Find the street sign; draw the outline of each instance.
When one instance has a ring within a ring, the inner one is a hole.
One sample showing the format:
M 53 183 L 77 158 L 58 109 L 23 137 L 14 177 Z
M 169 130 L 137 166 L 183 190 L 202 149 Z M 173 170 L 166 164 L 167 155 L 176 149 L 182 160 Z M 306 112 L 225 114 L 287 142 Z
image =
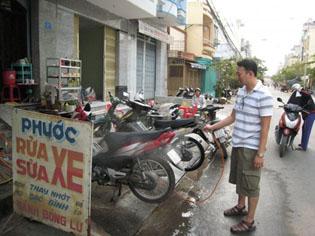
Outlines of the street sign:
M 14 211 L 18 214 L 44 223 L 60 229 L 67 232 L 72 232 L 76 235 L 89 235 L 90 227 L 91 174 L 92 146 L 93 131 L 91 123 L 62 118 L 57 116 L 53 116 L 25 110 L 13 109 L 12 113 L 13 121 L 13 203 Z

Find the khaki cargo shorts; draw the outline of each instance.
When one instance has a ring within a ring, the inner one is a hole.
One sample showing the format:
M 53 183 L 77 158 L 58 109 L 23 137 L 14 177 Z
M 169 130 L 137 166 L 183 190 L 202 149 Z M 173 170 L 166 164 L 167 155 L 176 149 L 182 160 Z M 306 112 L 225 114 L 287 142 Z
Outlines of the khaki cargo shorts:
M 261 173 L 261 168 L 258 169 L 254 168 L 253 162 L 257 152 L 257 150 L 245 148 L 233 148 L 231 158 L 231 166 L 230 171 L 229 182 L 236 185 L 236 190 L 237 194 L 244 196 L 251 197 L 255 197 L 259 196 L 259 192 L 260 188 L 259 185 Z

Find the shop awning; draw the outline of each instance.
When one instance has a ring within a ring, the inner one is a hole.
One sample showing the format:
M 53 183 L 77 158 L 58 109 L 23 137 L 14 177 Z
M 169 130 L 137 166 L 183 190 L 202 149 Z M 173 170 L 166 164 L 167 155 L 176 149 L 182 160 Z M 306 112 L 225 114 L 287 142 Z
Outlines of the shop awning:
M 192 68 L 206 70 L 206 65 L 203 65 L 195 63 L 190 63 L 191 67 Z

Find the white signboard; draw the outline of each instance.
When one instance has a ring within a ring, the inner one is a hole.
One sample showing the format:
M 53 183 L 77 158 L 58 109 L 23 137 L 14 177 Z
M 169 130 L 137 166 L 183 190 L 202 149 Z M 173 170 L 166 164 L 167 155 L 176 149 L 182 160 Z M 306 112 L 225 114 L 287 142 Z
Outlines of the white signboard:
M 90 230 L 90 210 L 91 188 L 90 181 L 92 153 L 92 134 L 93 129 L 91 123 L 79 121 L 23 110 L 13 109 L 13 183 L 13 206 L 16 213 L 52 226 L 68 232 L 72 232 L 76 235 L 88 235 Z
M 160 30 L 145 23 L 139 20 L 138 19 L 139 27 L 139 32 L 143 34 L 147 35 L 160 41 L 164 42 L 168 44 L 170 44 L 173 42 L 173 38 L 168 34 Z

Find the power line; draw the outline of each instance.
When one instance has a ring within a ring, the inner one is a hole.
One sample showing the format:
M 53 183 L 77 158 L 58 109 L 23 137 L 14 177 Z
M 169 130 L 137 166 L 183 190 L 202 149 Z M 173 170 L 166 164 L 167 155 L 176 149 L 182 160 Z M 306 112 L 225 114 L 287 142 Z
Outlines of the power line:
M 232 34 L 236 37 L 240 36 L 238 35 L 236 35 L 232 29 L 227 19 L 223 16 L 224 18 L 224 20 L 228 26 Z M 217 10 L 215 7 L 215 6 L 212 0 L 210 0 L 211 3 L 215 13 L 216 13 L 219 18 L 220 18 Z
M 208 6 L 213 17 L 214 17 L 218 24 L 223 34 L 227 41 L 233 49 L 235 52 L 239 57 L 242 57 L 240 52 L 237 48 L 233 42 L 225 29 L 219 16 L 215 10 L 211 6 L 208 0 L 206 0 Z

